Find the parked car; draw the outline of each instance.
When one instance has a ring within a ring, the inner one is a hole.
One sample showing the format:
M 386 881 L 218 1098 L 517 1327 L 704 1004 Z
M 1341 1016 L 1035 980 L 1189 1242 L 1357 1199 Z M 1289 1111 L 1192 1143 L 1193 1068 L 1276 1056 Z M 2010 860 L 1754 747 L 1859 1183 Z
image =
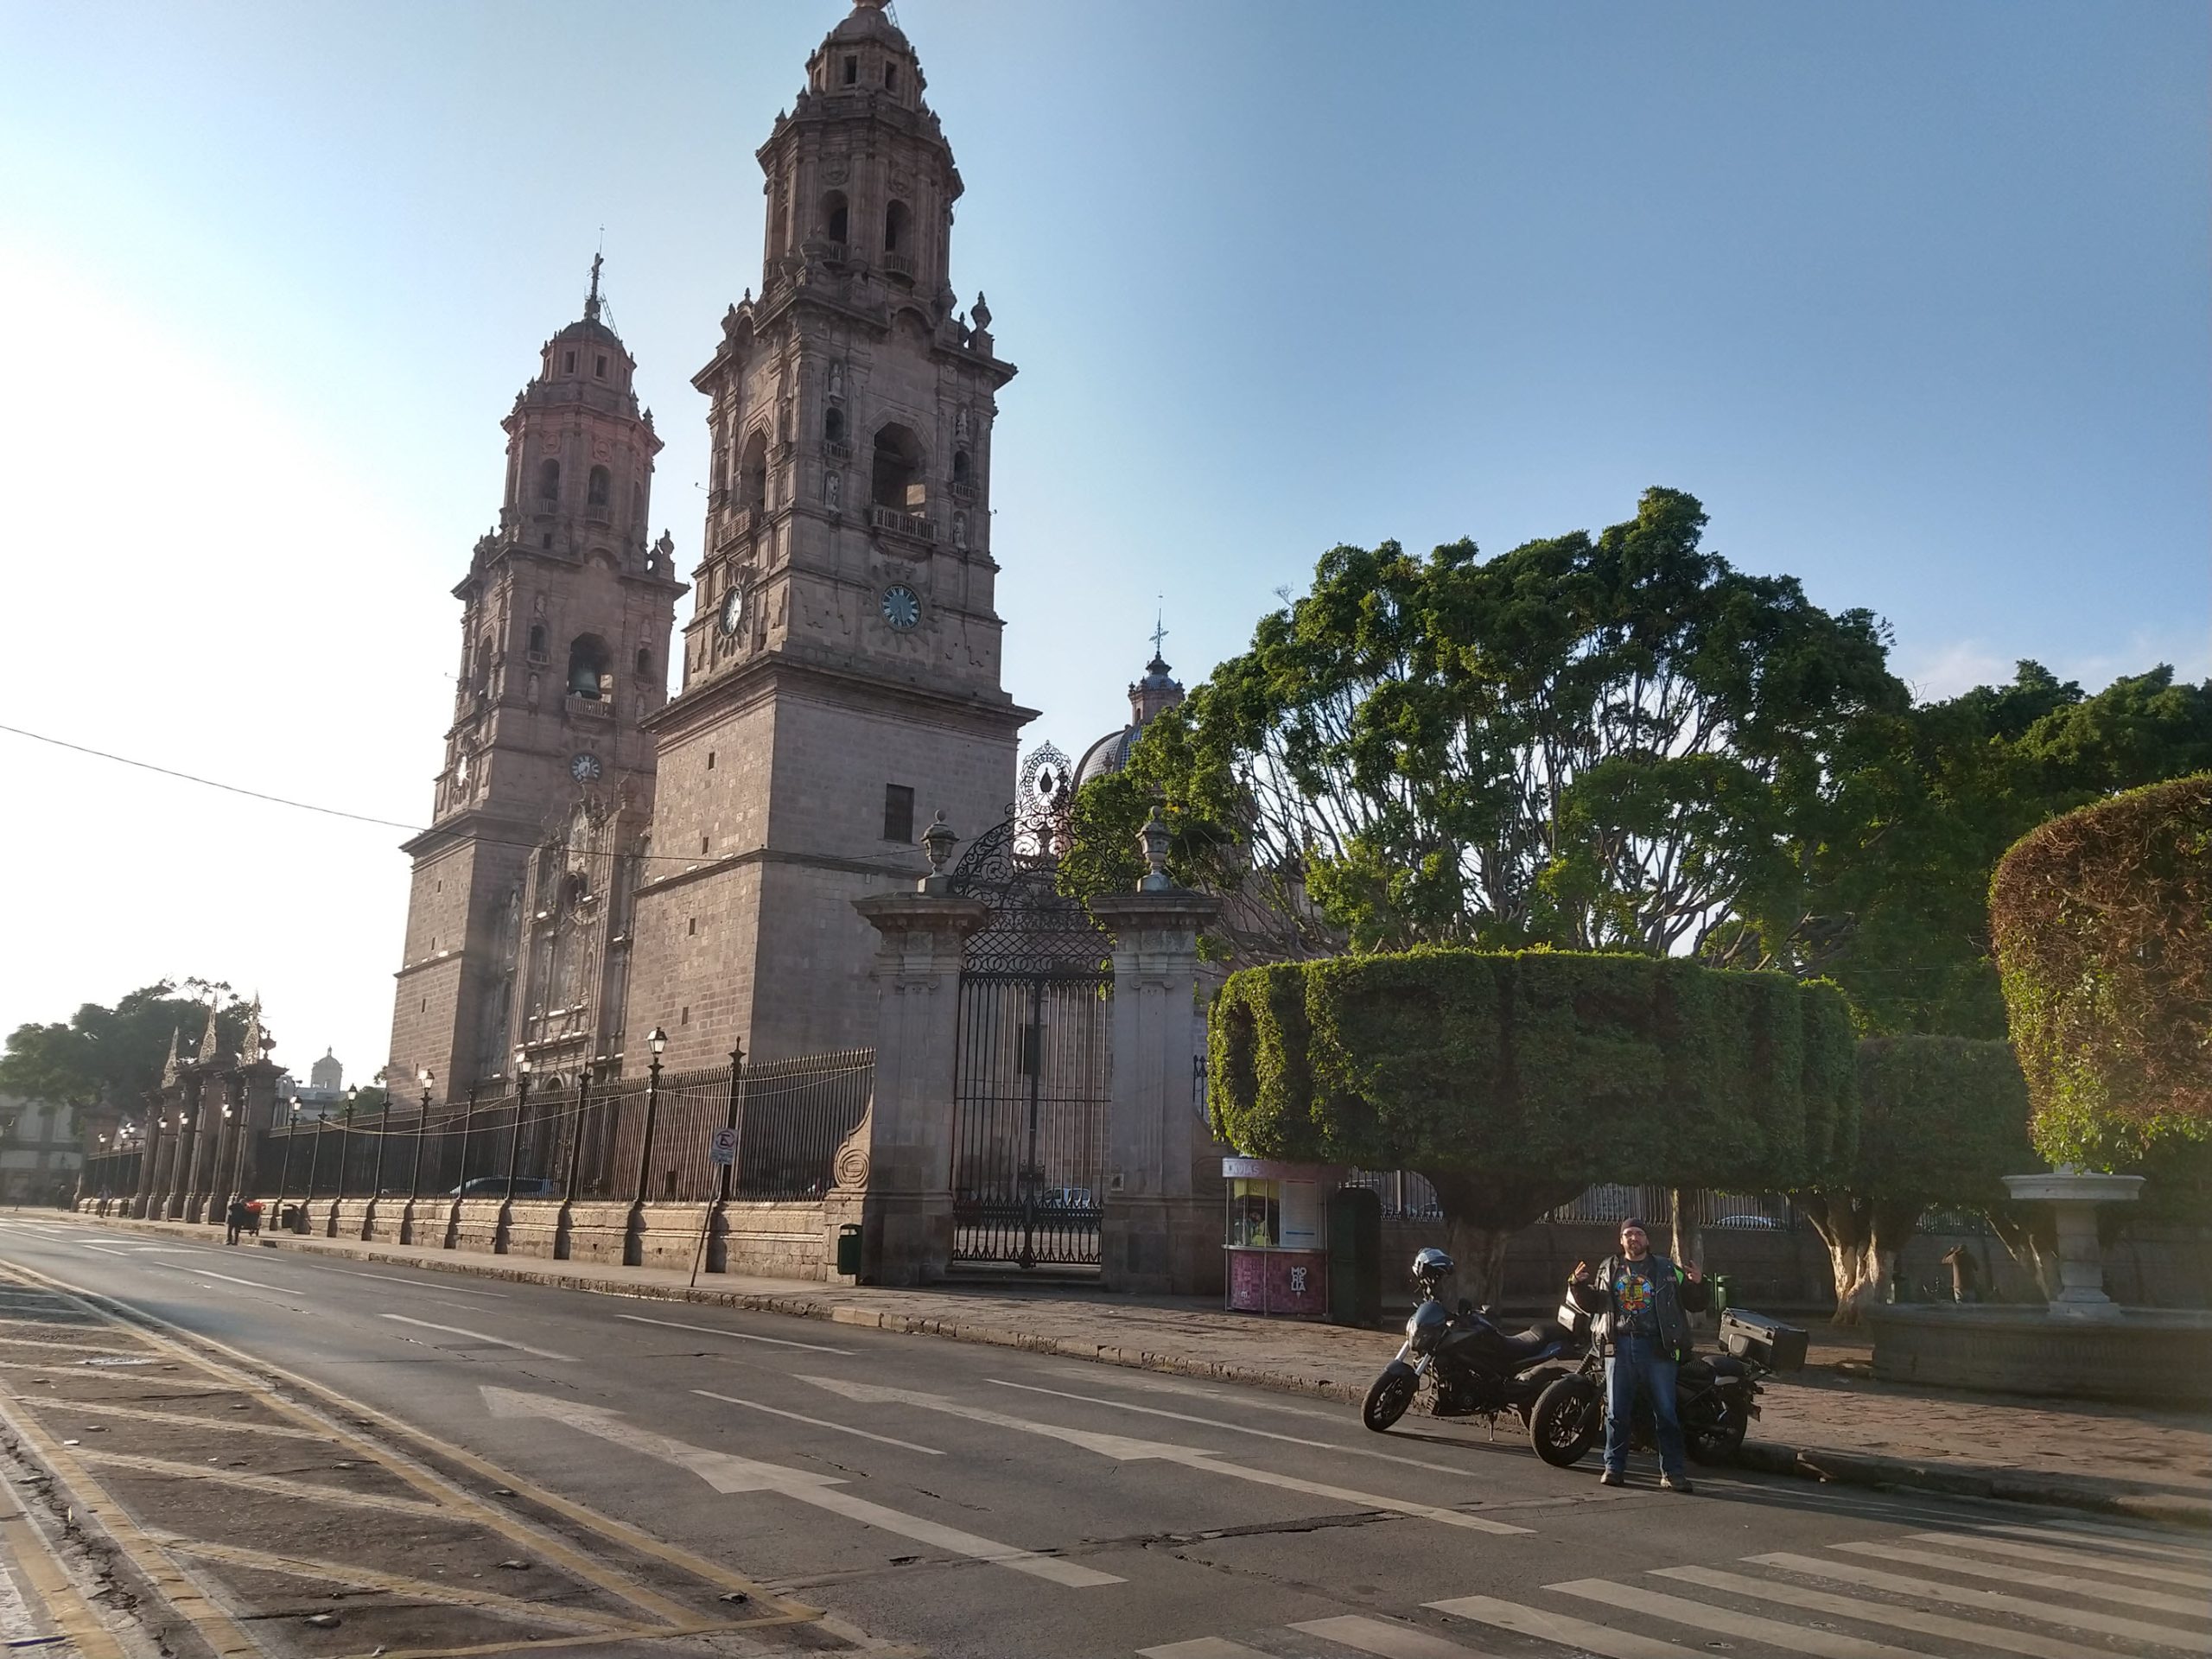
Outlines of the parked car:
M 1747 1213 L 1719 1217 L 1708 1224 L 1708 1227 L 1736 1229 L 1781 1230 L 1783 1224 L 1772 1217 L 1761 1214 Z
M 504 1175 L 474 1178 L 450 1191 L 447 1196 L 467 1198 L 505 1198 L 507 1192 L 507 1180 Z M 550 1179 L 518 1177 L 514 1182 L 513 1195 L 518 1198 L 542 1198 L 560 1197 L 558 1185 Z

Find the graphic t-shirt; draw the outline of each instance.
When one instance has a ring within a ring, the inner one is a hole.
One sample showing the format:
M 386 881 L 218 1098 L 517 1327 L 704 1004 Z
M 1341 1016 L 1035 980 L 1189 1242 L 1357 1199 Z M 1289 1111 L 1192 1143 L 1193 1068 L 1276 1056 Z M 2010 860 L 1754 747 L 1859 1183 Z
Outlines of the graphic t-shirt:
M 1655 1338 L 1660 1333 L 1656 1311 L 1654 1258 L 1648 1256 L 1639 1262 L 1621 1257 L 1611 1290 L 1620 1312 L 1620 1330 L 1623 1334 Z

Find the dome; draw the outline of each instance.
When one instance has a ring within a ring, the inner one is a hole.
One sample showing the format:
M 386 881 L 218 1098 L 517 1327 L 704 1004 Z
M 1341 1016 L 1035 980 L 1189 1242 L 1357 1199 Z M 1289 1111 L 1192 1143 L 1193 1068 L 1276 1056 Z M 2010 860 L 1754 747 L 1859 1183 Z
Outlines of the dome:
M 1084 751 L 1077 766 L 1075 783 L 1077 789 L 1094 779 L 1124 769 L 1130 753 L 1148 722 L 1160 713 L 1185 701 L 1185 690 L 1156 649 L 1142 678 L 1128 686 L 1132 721 L 1125 728 L 1098 739 Z
M 853 10 L 830 32 L 828 41 L 840 43 L 876 40 L 906 49 L 908 42 L 901 29 L 884 13 L 885 0 L 857 0 Z

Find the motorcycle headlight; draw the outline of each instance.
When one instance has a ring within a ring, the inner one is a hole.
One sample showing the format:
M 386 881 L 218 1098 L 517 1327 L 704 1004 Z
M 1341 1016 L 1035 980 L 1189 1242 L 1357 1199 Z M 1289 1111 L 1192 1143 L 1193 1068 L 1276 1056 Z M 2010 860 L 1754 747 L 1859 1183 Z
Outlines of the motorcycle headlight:
M 1440 1342 L 1449 1325 L 1449 1315 L 1440 1304 L 1431 1301 L 1418 1307 L 1408 1321 L 1405 1330 L 1412 1349 L 1416 1354 L 1424 1354 L 1431 1351 Z

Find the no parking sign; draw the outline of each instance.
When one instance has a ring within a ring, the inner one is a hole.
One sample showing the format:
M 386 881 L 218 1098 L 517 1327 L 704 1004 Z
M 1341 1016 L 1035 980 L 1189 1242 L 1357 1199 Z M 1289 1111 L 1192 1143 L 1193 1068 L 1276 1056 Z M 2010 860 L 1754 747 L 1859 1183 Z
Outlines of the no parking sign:
M 738 1147 L 738 1134 L 734 1128 L 726 1126 L 716 1128 L 713 1133 L 710 1142 L 710 1160 L 713 1165 L 723 1166 L 734 1166 Z

